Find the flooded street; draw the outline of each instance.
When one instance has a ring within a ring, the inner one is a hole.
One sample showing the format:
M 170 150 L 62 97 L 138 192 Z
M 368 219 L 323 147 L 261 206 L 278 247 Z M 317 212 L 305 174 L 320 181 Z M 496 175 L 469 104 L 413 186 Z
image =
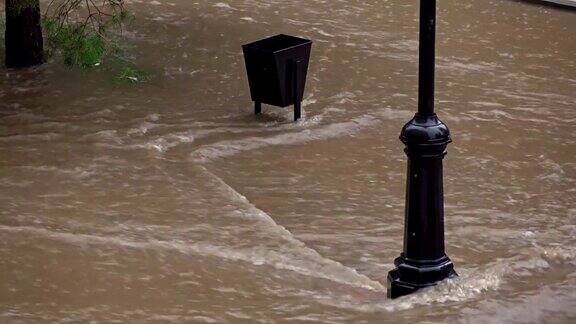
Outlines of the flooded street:
M 124 42 L 139 65 L 155 75 L 150 82 L 133 85 L 114 84 L 106 71 L 85 71 L 64 67 L 57 57 L 41 67 L 19 71 L 0 68 L 0 323 L 66 322 L 199 323 L 272 323 L 276 322 L 377 323 L 427 322 L 570 323 L 576 322 L 576 24 L 576 12 L 519 1 L 498 0 L 444 1 L 438 2 L 436 94 L 438 116 L 450 127 L 453 141 L 445 158 L 446 250 L 461 277 L 407 297 L 392 300 L 386 299 L 386 276 L 402 249 L 406 160 L 398 134 L 417 109 L 418 1 L 356 0 L 261 1 L 251 0 L 132 0 L 127 3 L 137 20 L 124 32 Z M 292 110 L 263 105 L 263 115 L 254 116 L 246 77 L 241 45 L 280 32 L 314 40 L 301 121 L 292 123 Z

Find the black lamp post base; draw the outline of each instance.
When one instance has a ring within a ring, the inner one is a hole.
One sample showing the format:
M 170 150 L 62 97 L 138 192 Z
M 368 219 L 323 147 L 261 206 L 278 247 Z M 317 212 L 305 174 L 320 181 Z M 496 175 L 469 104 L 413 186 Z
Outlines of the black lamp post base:
M 426 261 L 409 260 L 402 255 L 394 260 L 396 268 L 388 273 L 388 282 L 387 297 L 393 299 L 413 293 L 420 289 L 436 285 L 438 282 L 448 278 L 452 278 L 457 276 L 452 261 L 446 256 L 436 260 Z

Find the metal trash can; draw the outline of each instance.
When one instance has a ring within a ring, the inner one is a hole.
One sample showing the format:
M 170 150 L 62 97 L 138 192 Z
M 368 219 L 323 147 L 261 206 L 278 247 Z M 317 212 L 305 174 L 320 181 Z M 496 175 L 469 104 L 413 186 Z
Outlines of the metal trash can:
M 251 96 L 255 104 L 255 114 L 261 113 L 261 103 L 282 107 L 294 105 L 294 120 L 298 120 L 301 116 L 301 104 L 304 92 L 312 42 L 311 40 L 296 37 L 282 34 L 270 37 L 241 46 L 243 50 Z

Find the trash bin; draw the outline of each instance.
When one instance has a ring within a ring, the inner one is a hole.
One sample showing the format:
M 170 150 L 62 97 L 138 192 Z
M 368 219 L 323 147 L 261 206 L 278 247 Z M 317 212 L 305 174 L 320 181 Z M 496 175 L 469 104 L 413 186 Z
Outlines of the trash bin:
M 303 97 L 311 49 L 311 40 L 280 34 L 251 43 L 243 45 L 243 50 L 251 96 L 255 104 L 255 113 L 259 114 L 261 110 L 261 103 L 282 107 L 294 105 L 294 119 L 298 120 L 301 116 L 301 102 Z

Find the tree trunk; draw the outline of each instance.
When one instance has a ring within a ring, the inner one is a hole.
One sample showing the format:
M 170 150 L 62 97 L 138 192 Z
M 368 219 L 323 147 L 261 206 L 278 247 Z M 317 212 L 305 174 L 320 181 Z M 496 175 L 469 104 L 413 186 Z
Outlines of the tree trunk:
M 5 43 L 6 57 L 6 67 L 13 68 L 27 67 L 43 63 L 44 59 L 43 52 L 43 42 L 40 15 L 40 9 L 39 0 L 5 0 L 6 20 Z

